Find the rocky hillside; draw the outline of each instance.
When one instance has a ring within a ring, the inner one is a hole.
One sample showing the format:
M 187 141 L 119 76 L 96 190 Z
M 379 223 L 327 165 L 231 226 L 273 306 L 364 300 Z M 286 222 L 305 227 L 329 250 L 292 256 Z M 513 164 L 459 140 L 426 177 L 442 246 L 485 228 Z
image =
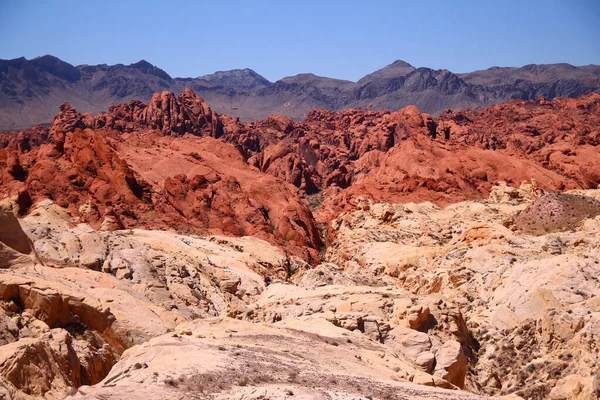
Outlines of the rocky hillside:
M 177 97 L 171 92 L 155 93 L 148 104 L 136 100 L 115 106 L 95 116 L 80 113 L 65 103 L 50 128 L 38 127 L 17 132 L 0 133 L 0 194 L 16 199 L 21 215 L 38 199 L 49 198 L 97 230 L 105 224 L 128 228 L 174 229 L 187 232 L 257 236 L 285 247 L 307 261 L 314 262 L 325 239 L 328 219 L 353 206 L 359 198 L 390 202 L 429 201 L 444 204 L 486 196 L 500 180 L 514 186 L 524 181 L 535 181 L 543 188 L 553 190 L 596 188 L 600 183 L 600 95 L 593 94 L 577 99 L 514 101 L 480 111 L 446 112 L 436 119 L 411 106 L 392 113 L 351 110 L 340 112 L 313 110 L 302 123 L 278 116 L 245 125 L 228 116 L 218 114 L 189 88 Z
M 0 132 L 0 397 L 16 399 L 128 399 L 143 398 L 240 399 L 330 398 L 341 399 L 473 399 L 505 396 L 515 399 L 595 399 L 600 393 L 600 286 L 597 277 L 600 273 L 600 94 L 591 94 L 574 99 L 515 100 L 479 111 L 446 111 L 436 118 L 412 106 L 395 111 L 314 110 L 300 123 L 279 115 L 248 124 L 215 111 L 190 88 L 178 95 L 168 91 L 153 94 L 149 102 L 133 100 L 92 116 L 63 103 L 50 127 L 37 126 L 17 132 Z M 159 80 L 163 72 L 148 68 Z M 237 79 L 251 86 L 242 73 Z
M 18 221 L 10 211 L 0 213 L 2 228 L 0 255 L 0 394 L 10 399 L 156 399 L 160 398 L 269 399 L 303 398 L 320 399 L 480 399 L 500 396 L 513 399 L 594 399 L 600 394 L 599 337 L 600 316 L 598 275 L 600 216 L 580 213 L 577 227 L 535 236 L 516 228 L 515 221 L 534 204 L 550 201 L 540 188 L 528 184 L 518 188 L 495 186 L 489 198 L 476 202 L 461 202 L 442 209 L 429 202 L 398 205 L 365 201 L 330 222 L 336 237 L 317 266 L 303 265 L 268 243 L 254 237 L 194 236 L 155 230 L 97 230 L 71 217 L 68 210 L 49 200 L 38 201 L 27 216 Z M 563 195 L 585 198 L 600 205 L 598 189 Z
M 403 61 L 397 61 L 354 82 L 321 77 L 308 73 L 287 77 L 272 83 L 250 69 L 223 71 L 194 78 L 173 78 L 164 71 L 144 61 L 129 65 L 87 65 L 73 66 L 52 56 L 45 56 L 30 60 L 22 59 L 0 60 L 0 129 L 20 129 L 40 123 L 50 123 L 59 105 L 65 101 L 83 112 L 100 112 L 112 105 L 135 99 L 148 101 L 154 92 L 166 90 L 180 93 L 187 86 L 198 93 L 218 112 L 241 117 L 244 122 L 267 118 L 271 114 L 285 115 L 297 120 L 304 119 L 313 108 L 336 110 L 359 107 L 372 110 L 396 110 L 409 105 L 415 105 L 425 112 L 438 114 L 446 109 L 481 108 L 512 99 L 533 99 L 543 96 L 549 99 L 556 97 L 576 97 L 593 92 L 600 93 L 600 67 L 594 65 L 577 67 L 566 64 L 530 65 L 520 68 L 491 68 L 484 71 L 456 74 L 449 71 L 414 67 Z

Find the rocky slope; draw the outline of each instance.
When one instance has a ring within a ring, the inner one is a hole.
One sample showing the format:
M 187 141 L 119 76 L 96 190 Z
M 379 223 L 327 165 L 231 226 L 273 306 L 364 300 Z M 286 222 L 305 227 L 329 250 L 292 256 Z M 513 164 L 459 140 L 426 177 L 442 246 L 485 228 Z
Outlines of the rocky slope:
M 37 131 L 24 131 L 18 136 L 7 134 L 7 148 L 2 150 L 2 193 L 15 199 L 21 214 L 38 199 L 49 198 L 66 208 L 82 222 L 87 222 L 96 229 L 107 230 L 136 227 L 149 227 L 155 229 L 176 229 L 183 232 L 208 233 L 225 233 L 238 236 L 251 235 L 288 244 L 289 250 L 308 260 L 317 260 L 316 250 L 321 243 L 313 218 L 307 206 L 303 204 L 296 188 L 250 167 L 235 147 L 215 138 L 222 134 L 221 120 L 190 90 L 177 99 L 171 94 L 157 95 L 133 117 L 145 129 L 157 129 L 159 134 L 140 131 L 123 135 L 118 129 L 126 129 L 127 120 L 123 121 L 139 103 L 134 102 L 128 109 L 114 108 L 109 115 L 101 114 L 95 120 L 89 115 L 81 115 L 67 104 L 63 105 L 51 128 L 39 135 Z M 187 136 L 174 138 L 161 135 L 165 133 L 176 135 L 188 131 L 207 136 Z M 40 146 L 30 146 L 35 139 Z M 98 126 L 94 130 L 87 126 Z
M 199 398 L 292 398 L 452 398 L 595 399 L 600 393 L 600 281 L 600 151 L 600 95 L 593 94 L 574 99 L 514 101 L 479 111 L 444 112 L 437 119 L 410 106 L 395 112 L 313 110 L 301 123 L 279 115 L 249 124 L 216 112 L 190 89 L 177 96 L 170 92 L 155 93 L 148 104 L 135 100 L 95 115 L 80 113 L 65 102 L 50 126 L 0 134 L 0 396 L 14 399 Z
M 495 187 L 488 201 L 480 202 L 460 202 L 442 209 L 430 203 L 396 205 L 365 202 L 360 203 L 355 211 L 342 215 L 330 224 L 337 232 L 336 239 L 325 256 L 348 276 L 384 276 L 380 280 L 409 291 L 419 300 L 417 315 L 426 314 L 416 326 L 430 337 L 423 336 L 423 351 L 439 346 L 448 332 L 459 342 L 468 362 L 464 388 L 484 394 L 515 393 L 524 398 L 544 399 L 594 398 L 598 378 L 598 316 L 594 304 L 598 295 L 597 279 L 599 256 L 596 242 L 600 212 L 597 190 L 580 193 L 596 208 L 592 211 L 582 206 L 568 212 L 578 226 L 565 224 L 551 232 L 534 234 L 518 227 L 522 215 L 537 210 L 539 219 L 552 219 L 552 207 L 539 208 L 540 204 L 554 204 L 554 194 L 542 194 L 536 186 L 524 185 L 519 189 L 502 186 Z M 565 198 L 580 199 L 578 194 L 564 194 Z
M 154 92 L 166 90 L 180 93 L 186 86 L 195 90 L 217 110 L 250 121 L 267 118 L 271 114 L 286 115 L 297 120 L 302 119 L 314 108 L 337 110 L 360 107 L 375 110 L 389 109 L 394 110 L 410 105 L 415 105 L 427 113 L 437 114 L 446 109 L 480 108 L 512 99 L 533 99 L 544 96 L 550 99 L 556 97 L 576 97 L 593 92 L 600 93 L 600 67 L 594 65 L 575 67 L 568 64 L 528 65 L 521 68 L 494 68 L 470 73 L 456 74 L 449 71 L 418 68 L 399 60 L 354 82 L 321 77 L 306 73 L 284 78 L 272 83 L 250 69 L 230 70 L 193 78 L 173 78 L 164 71 L 143 60 L 131 65 L 87 65 L 73 66 L 55 57 L 47 55 L 33 59 L 0 60 L 0 129 L 21 129 L 38 123 L 50 123 L 57 107 L 65 100 L 81 111 L 97 113 L 113 105 L 134 99 L 148 101 Z
M 229 116 L 217 114 L 189 88 L 178 96 L 169 92 L 155 93 L 148 104 L 137 101 L 121 104 L 95 116 L 80 113 L 65 103 L 49 129 L 38 127 L 17 133 L 0 133 L 1 195 L 13 198 L 21 214 L 39 199 L 48 198 L 69 209 L 70 214 L 97 229 L 133 228 L 174 229 L 184 232 L 258 236 L 284 248 L 312 264 L 318 260 L 317 253 L 329 232 L 326 222 L 341 211 L 353 208 L 358 197 L 395 202 L 432 200 L 440 205 L 489 195 L 490 187 L 503 180 L 514 186 L 524 181 L 536 181 L 542 188 L 554 190 L 596 188 L 600 182 L 600 95 L 593 94 L 576 99 L 514 101 L 480 111 L 446 112 L 436 119 L 412 106 L 394 112 L 349 110 L 341 112 L 314 110 L 299 124 L 288 118 L 273 116 L 265 120 L 245 125 Z
M 47 200 L 38 202 L 29 215 L 17 222 L 11 213 L 3 212 L 2 261 L 0 292 L 2 305 L 0 383 L 5 397 L 17 399 L 48 398 L 114 399 L 135 398 L 302 398 L 455 399 L 483 398 L 457 388 L 481 395 L 508 395 L 534 399 L 594 399 L 600 393 L 598 279 L 600 216 L 600 192 L 594 189 L 564 196 L 582 196 L 599 207 L 594 214 L 581 208 L 575 227 L 535 236 L 516 227 L 520 215 L 540 203 L 554 201 L 534 185 L 520 187 L 495 186 L 489 199 L 478 202 L 462 202 L 443 208 L 428 203 L 396 205 L 363 201 L 330 223 L 337 234 L 320 265 L 295 264 L 284 253 L 260 239 L 211 236 L 195 237 L 169 232 L 137 230 L 98 231 L 72 218 L 67 210 Z

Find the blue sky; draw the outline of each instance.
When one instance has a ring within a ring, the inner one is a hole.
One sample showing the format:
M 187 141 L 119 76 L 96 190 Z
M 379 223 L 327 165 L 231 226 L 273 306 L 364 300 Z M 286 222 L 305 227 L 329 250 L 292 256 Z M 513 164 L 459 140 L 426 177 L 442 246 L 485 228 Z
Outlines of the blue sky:
M 418 67 L 445 68 L 455 72 L 465 72 L 497 66 L 521 66 L 526 64 L 566 62 L 576 65 L 600 64 L 600 0 L 438 1 L 326 1 L 260 1 L 124 1 L 68 0 L 58 1 L 0 0 L 0 58 L 34 57 L 50 53 L 72 64 L 131 63 L 144 59 L 160 67 L 174 77 L 193 77 L 221 70 L 249 67 L 272 81 L 304 72 L 350 80 L 355 80 L 398 59 L 402 59 Z

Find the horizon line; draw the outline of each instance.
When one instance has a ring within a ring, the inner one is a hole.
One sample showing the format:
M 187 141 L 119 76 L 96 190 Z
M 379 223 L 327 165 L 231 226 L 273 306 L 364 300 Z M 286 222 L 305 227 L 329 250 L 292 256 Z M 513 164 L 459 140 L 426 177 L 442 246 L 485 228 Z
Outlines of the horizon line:
M 400 61 L 405 63 L 417 70 L 423 68 L 435 71 L 448 71 L 456 75 L 468 74 L 483 71 L 487 71 L 494 68 L 509 69 L 520 69 L 525 67 L 534 65 L 539 66 L 562 65 L 566 65 L 577 68 L 586 67 L 600 67 L 600 64 L 575 65 L 567 62 L 545 63 L 532 63 L 519 66 L 501 66 L 495 65 L 487 68 L 464 72 L 455 72 L 445 68 L 434 68 L 423 66 L 417 67 L 402 59 L 397 59 L 376 70 L 369 72 L 356 81 L 328 76 L 317 75 L 312 72 L 300 72 L 293 75 L 288 75 L 273 81 L 269 80 L 254 69 L 249 67 L 237 68 L 226 70 L 217 70 L 210 73 L 194 77 L 190 76 L 186 77 L 175 77 L 170 74 L 159 66 L 145 59 L 141 59 L 135 62 L 128 64 L 121 63 L 109 64 L 105 63 L 99 64 L 89 64 L 85 63 L 79 64 L 74 64 L 51 54 L 46 54 L 28 59 L 24 56 L 7 59 L 0 59 L 0 61 L 13 61 L 23 59 L 27 61 L 33 61 L 45 57 L 53 57 L 74 67 L 95 66 L 106 66 L 110 67 L 119 66 L 130 67 L 141 62 L 145 62 L 163 71 L 172 79 L 200 79 L 206 76 L 222 72 L 249 70 L 255 73 L 264 79 L 271 83 L 275 83 L 284 79 L 295 77 L 302 75 L 311 75 L 322 78 L 337 80 L 348 82 L 357 83 L 365 77 L 373 73 L 390 66 L 395 63 Z

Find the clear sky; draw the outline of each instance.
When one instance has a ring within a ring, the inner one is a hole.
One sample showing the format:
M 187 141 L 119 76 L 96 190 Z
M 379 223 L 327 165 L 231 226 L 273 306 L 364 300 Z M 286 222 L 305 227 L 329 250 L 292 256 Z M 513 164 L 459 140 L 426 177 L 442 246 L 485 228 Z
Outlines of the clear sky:
M 418 67 L 445 68 L 455 72 L 465 72 L 497 66 L 521 66 L 526 64 L 566 62 L 576 65 L 600 64 L 600 0 L 531 0 L 359 1 L 310 0 L 250 1 L 174 1 L 22 0 L 0 0 L 0 58 L 34 57 L 46 54 L 52 54 L 72 64 L 129 64 L 144 59 L 161 68 L 174 77 L 194 77 L 216 71 L 249 67 L 272 81 L 303 72 L 344 79 L 355 80 L 398 59 L 402 59 Z

